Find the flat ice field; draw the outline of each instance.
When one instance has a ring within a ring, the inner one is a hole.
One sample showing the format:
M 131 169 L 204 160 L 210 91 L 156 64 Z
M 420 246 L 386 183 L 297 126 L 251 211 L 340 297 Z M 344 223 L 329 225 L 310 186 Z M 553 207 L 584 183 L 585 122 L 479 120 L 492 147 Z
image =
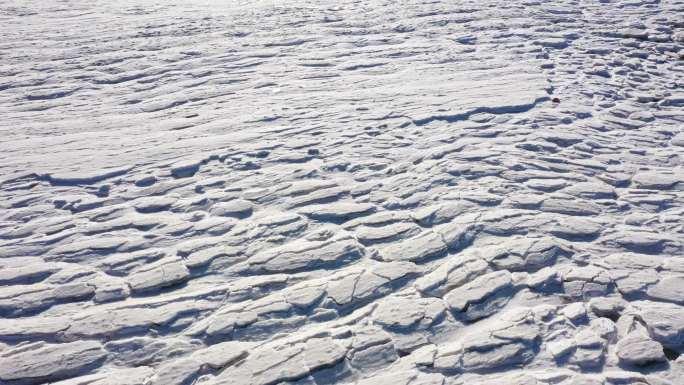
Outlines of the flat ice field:
M 0 0 L 0 384 L 127 385 L 684 385 L 684 241 L 684 0 L 580 0 L 208 1 Z

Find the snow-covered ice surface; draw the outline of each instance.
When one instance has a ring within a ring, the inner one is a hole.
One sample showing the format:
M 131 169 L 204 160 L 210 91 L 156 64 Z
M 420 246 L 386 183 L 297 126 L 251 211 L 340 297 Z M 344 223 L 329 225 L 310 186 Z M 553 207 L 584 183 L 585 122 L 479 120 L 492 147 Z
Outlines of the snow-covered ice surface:
M 139 385 L 333 385 L 680 385 L 684 383 L 684 153 L 684 0 L 520 1 L 199 1 L 23 1 L 3 0 L 0 9 L 0 384 Z

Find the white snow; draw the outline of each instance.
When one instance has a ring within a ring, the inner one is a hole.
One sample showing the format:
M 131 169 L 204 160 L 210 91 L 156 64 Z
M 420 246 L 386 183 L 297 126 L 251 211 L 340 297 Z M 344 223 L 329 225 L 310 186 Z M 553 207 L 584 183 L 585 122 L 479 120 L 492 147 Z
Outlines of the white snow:
M 390 385 L 680 385 L 684 376 L 684 172 L 682 152 L 684 141 L 684 4 L 681 0 L 441 1 L 327 1 L 77 0 L 66 2 L 27 0 L 0 3 L 0 384 L 121 385 L 276 385 Z

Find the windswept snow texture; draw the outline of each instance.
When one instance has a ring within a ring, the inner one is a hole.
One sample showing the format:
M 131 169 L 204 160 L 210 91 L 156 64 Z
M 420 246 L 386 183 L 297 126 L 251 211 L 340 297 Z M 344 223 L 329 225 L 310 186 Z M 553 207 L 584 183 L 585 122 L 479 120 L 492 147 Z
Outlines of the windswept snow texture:
M 0 1 L 0 384 L 119 385 L 684 385 L 684 238 L 684 0 L 273 1 L 253 0 Z

